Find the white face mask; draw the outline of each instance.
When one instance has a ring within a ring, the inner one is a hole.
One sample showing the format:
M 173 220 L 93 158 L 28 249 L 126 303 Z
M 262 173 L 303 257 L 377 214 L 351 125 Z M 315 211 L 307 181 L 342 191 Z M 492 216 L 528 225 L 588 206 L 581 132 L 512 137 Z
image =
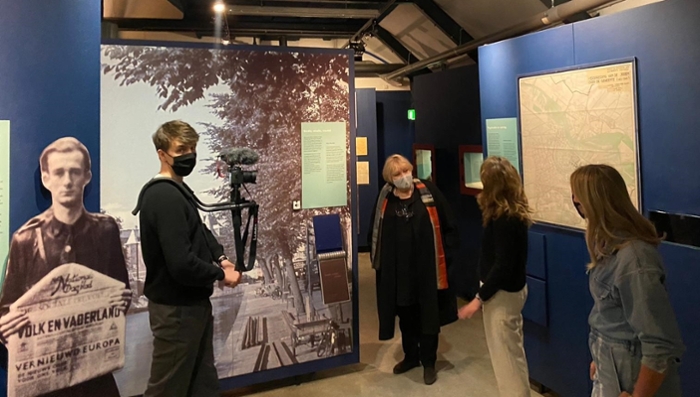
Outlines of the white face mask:
M 413 179 L 411 174 L 407 174 L 403 176 L 392 180 L 394 186 L 398 189 L 402 190 L 406 190 L 410 189 L 413 183 Z

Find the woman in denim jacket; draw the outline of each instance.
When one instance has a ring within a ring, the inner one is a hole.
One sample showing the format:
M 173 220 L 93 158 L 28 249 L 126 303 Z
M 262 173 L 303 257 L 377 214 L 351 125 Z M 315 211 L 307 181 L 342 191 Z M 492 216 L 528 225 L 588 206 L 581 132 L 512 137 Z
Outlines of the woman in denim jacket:
M 665 269 L 656 247 L 661 241 L 653 225 L 636 210 L 631 201 L 622 176 L 612 167 L 605 165 L 587 165 L 577 169 L 570 177 L 573 204 L 581 216 L 587 221 L 586 242 L 591 260 L 589 267 L 589 288 L 595 303 L 589 317 L 590 333 L 589 344 L 593 360 L 589 369 L 593 382 L 592 397 L 650 397 L 654 396 L 667 397 L 682 396 L 678 368 L 684 348 L 677 323 L 665 286 Z

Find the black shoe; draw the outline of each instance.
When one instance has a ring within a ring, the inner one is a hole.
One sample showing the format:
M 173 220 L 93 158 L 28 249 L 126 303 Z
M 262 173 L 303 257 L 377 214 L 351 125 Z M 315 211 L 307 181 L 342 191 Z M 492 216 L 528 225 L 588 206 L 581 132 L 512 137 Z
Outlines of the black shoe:
M 424 383 L 427 385 L 431 385 L 436 382 L 437 378 L 437 376 L 436 371 L 434 367 L 425 367 L 424 370 Z
M 396 374 L 401 374 L 419 366 L 421 364 L 417 361 L 409 361 L 403 360 L 395 365 L 393 369 L 393 373 Z

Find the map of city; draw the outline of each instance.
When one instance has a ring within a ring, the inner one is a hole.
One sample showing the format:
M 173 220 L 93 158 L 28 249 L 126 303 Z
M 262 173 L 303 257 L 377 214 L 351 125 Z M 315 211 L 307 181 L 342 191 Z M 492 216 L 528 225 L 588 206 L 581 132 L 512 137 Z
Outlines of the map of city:
M 519 79 L 519 92 L 522 156 L 524 187 L 536 221 L 581 229 L 586 226 L 572 205 L 569 176 L 579 166 L 595 163 L 603 163 L 615 167 L 623 176 L 634 205 L 639 208 L 639 188 L 635 102 L 636 98 L 633 61 L 617 64 L 527 77 Z

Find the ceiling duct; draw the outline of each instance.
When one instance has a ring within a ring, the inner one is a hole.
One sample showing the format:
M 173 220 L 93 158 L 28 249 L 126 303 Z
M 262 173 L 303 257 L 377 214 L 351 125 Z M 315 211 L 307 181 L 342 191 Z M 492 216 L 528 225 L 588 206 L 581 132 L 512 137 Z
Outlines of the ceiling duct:
M 103 0 L 103 19 L 181 19 L 184 17 L 182 0 Z
M 383 76 L 387 80 L 399 79 L 419 71 L 426 68 L 430 68 L 439 67 L 451 59 L 459 57 L 484 45 L 492 43 L 535 31 L 555 25 L 576 14 L 601 7 L 620 0 L 571 0 L 527 19 L 527 20 L 512 27 L 476 40 L 474 40 L 434 56 L 409 65 Z

